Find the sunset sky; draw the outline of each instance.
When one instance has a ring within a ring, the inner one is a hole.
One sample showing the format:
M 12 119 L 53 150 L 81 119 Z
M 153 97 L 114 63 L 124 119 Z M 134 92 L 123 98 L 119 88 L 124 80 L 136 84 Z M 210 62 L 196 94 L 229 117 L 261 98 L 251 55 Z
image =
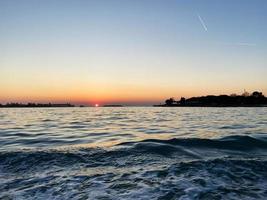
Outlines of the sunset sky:
M 258 90 L 267 95 L 267 0 L 261 0 L 150 0 L 20 0 L 0 0 L 0 104 L 12 101 L 25 102 L 65 102 L 89 104 L 121 103 L 142 105 L 162 102 L 169 97 L 177 98 L 211 94 L 221 94 L 242 93 L 245 89 L 250 92 Z

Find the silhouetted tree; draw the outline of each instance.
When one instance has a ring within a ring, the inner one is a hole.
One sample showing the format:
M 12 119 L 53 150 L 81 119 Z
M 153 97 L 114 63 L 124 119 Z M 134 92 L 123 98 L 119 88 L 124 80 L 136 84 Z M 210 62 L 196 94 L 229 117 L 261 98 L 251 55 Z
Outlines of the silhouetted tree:
M 244 91 L 245 92 L 241 95 L 245 97 L 251 96 L 250 95 L 245 89 Z
M 259 97 L 263 97 L 263 96 L 262 92 L 254 91 L 252 94 L 252 96 L 258 98 Z
M 235 93 L 233 93 L 229 96 L 234 97 L 239 96 Z
M 167 106 L 168 104 L 168 106 L 173 104 L 175 102 L 174 98 L 169 98 L 171 99 L 167 99 L 165 102 Z

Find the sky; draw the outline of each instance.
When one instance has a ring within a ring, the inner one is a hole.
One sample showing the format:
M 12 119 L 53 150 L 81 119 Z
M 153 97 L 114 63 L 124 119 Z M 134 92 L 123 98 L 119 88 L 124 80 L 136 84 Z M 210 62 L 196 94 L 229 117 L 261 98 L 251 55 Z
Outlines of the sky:
M 174 97 L 178 99 L 182 96 L 187 97 L 214 94 L 227 94 L 236 93 L 240 94 L 245 90 L 251 92 L 255 90 L 262 91 L 267 97 L 267 0 L 261 0 L 123 0 L 47 0 L 43 1 L 29 0 L 0 0 L 0 103 L 13 102 L 69 102 L 77 104 L 100 104 L 120 103 L 132 105 L 145 105 L 162 102 L 167 98 Z

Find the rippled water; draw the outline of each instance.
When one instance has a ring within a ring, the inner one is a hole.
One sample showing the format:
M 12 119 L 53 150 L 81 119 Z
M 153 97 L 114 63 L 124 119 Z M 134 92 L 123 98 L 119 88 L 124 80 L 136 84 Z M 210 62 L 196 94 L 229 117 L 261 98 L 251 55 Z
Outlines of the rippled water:
M 267 108 L 147 108 L 143 107 L 133 108 L 36 108 L 0 109 L 0 198 L 11 199 L 134 199 L 267 199 Z

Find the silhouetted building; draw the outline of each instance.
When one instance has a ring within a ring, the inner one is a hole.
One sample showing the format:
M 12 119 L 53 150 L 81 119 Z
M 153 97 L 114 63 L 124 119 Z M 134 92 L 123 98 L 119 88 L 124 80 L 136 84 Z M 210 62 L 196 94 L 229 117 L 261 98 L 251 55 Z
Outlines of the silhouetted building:
M 186 101 L 187 100 L 183 97 L 181 97 L 180 101 L 180 105 L 185 105 Z

